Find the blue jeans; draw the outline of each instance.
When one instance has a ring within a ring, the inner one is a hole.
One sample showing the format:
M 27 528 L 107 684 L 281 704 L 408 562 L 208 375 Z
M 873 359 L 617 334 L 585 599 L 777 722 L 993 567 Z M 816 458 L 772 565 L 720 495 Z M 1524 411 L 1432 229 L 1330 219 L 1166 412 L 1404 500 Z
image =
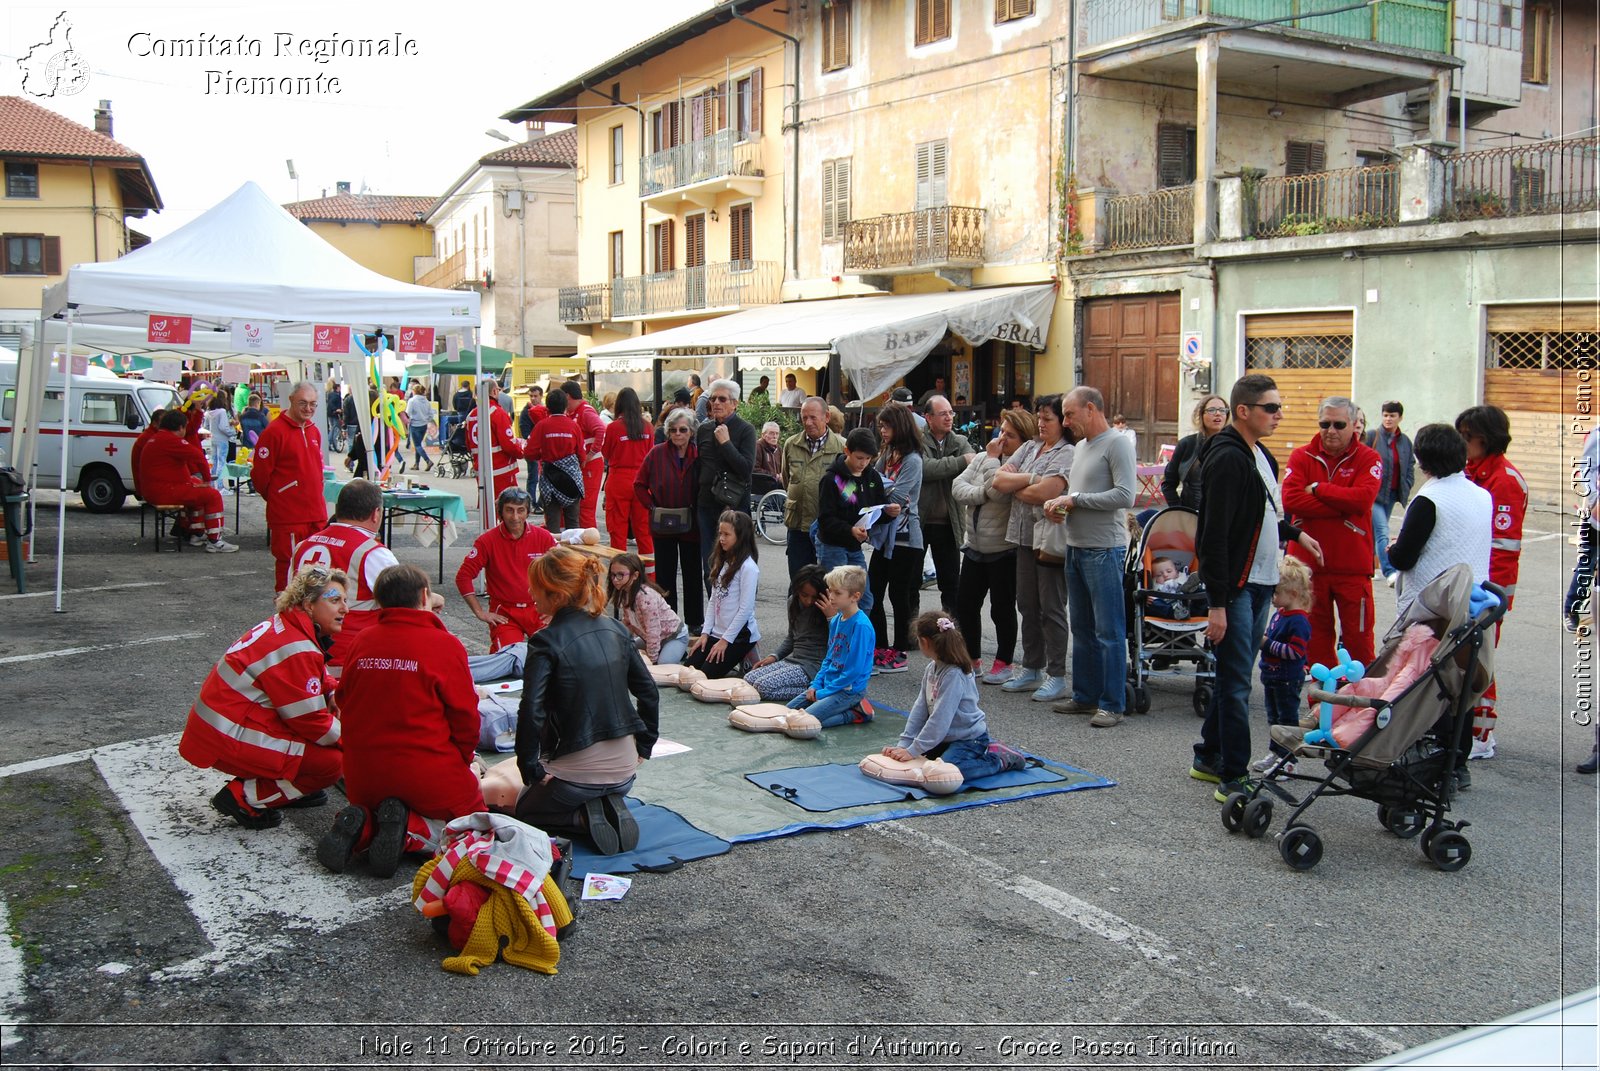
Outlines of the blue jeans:
M 824 728 L 852 724 L 855 716 L 851 709 L 864 698 L 865 692 L 841 692 L 812 701 L 807 699 L 806 692 L 802 692 L 786 704 L 790 709 L 801 709 L 817 718 Z
M 1303 681 L 1285 682 L 1263 680 L 1268 727 L 1275 725 L 1297 726 L 1301 712 L 1301 696 Z M 1273 741 L 1269 746 L 1273 754 L 1281 756 L 1289 752 Z
M 1386 503 L 1380 498 L 1372 506 L 1372 529 L 1377 558 L 1381 573 L 1386 577 L 1395 570 L 1388 558 L 1387 549 L 1390 541 L 1388 530 L 1390 517 L 1394 503 Z
M 817 563 L 827 572 L 841 565 L 855 565 L 865 568 L 866 560 L 863 552 L 859 549 L 852 550 L 823 542 L 820 536 L 818 523 L 813 521 L 809 530 L 815 553 Z M 863 592 L 859 607 L 862 612 L 870 612 L 875 602 L 869 585 Z
M 428 457 L 425 447 L 427 430 L 427 425 L 409 425 L 409 432 L 414 451 L 414 464 L 419 465 Z
M 460 416 L 452 411 L 441 413 L 438 440 L 441 447 L 448 443 L 455 424 L 461 420 Z
M 1248 583 L 1226 605 L 1226 634 L 1214 650 L 1216 661 L 1216 681 L 1211 702 L 1202 725 L 1200 740 L 1194 746 L 1195 757 L 1217 771 L 1225 781 L 1245 777 L 1250 761 L 1249 701 L 1252 683 L 1252 670 L 1272 608 L 1273 585 Z
M 1114 713 L 1125 710 L 1127 663 L 1126 615 L 1123 597 L 1123 577 L 1126 555 L 1126 547 L 1086 548 L 1068 546 L 1064 566 L 1070 627 L 1073 635 L 1071 663 L 1074 700 Z
M 791 582 L 802 567 L 818 563 L 816 547 L 807 531 L 790 529 L 786 545 L 786 553 L 789 575 Z
M 956 766 L 961 771 L 965 784 L 999 772 L 1005 767 L 999 756 L 991 753 L 987 749 L 993 740 L 985 733 L 978 737 L 968 740 L 948 742 L 930 752 L 927 757 L 937 758 Z

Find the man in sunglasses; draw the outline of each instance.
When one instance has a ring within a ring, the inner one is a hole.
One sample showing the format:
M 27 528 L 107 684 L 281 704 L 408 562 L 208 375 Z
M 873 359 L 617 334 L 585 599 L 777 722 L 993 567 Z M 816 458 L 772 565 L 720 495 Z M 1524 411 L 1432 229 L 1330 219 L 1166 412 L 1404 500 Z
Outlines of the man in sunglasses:
M 1213 795 L 1219 804 L 1246 785 L 1251 758 L 1249 711 L 1253 667 L 1266 626 L 1278 577 L 1279 544 L 1294 541 L 1319 565 L 1322 553 L 1316 540 L 1285 519 L 1277 483 L 1277 463 L 1260 441 L 1272 435 L 1282 418 L 1282 405 L 1274 380 L 1257 372 L 1238 379 L 1230 393 L 1231 424 L 1211 437 L 1202 464 L 1203 487 L 1196 545 L 1210 608 L 1205 636 L 1216 653 L 1216 686 L 1194 752 L 1190 777 L 1219 784 Z
M 1308 652 L 1308 664 L 1337 665 L 1336 640 L 1359 662 L 1370 665 L 1375 653 L 1372 570 L 1375 549 L 1372 531 L 1372 509 L 1381 488 L 1382 460 L 1374 449 L 1358 440 L 1355 423 L 1356 407 L 1348 397 L 1336 396 L 1324 399 L 1319 411 L 1319 438 L 1291 452 L 1281 484 L 1284 505 L 1294 523 L 1319 541 L 1324 559 L 1320 566 L 1296 547 L 1289 550 L 1313 568 L 1312 634 Z
M 555 546 L 555 539 L 546 529 L 528 524 L 532 501 L 526 490 L 513 486 L 500 492 L 495 506 L 500 523 L 478 537 L 466 555 L 456 575 L 457 588 L 475 616 L 490 627 L 490 653 L 526 639 L 546 624 L 532 603 L 528 580 L 529 563 Z M 484 610 L 473 590 L 478 574 L 485 573 L 489 607 Z

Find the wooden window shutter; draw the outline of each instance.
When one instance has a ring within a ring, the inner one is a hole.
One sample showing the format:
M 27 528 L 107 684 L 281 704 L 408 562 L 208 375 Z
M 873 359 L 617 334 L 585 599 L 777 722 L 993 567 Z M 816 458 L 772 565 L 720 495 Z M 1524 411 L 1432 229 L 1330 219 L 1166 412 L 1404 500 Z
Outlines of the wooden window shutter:
M 1035 6 L 1034 0 L 995 0 L 995 23 L 1001 23 L 1029 17 L 1034 14 Z
M 1247 315 L 1245 323 L 1245 335 L 1246 339 L 1305 337 L 1336 335 L 1348 335 L 1353 333 L 1353 314 L 1345 309 L 1294 313 Z
M 750 131 L 754 133 L 760 133 L 762 129 L 763 95 L 763 69 L 758 67 L 750 75 Z
M 824 161 L 821 175 L 822 203 L 821 237 L 826 241 L 838 237 L 835 227 L 836 161 Z
M 1286 149 L 1286 160 L 1285 175 L 1292 176 L 1318 173 L 1325 170 L 1325 147 L 1323 143 L 1288 141 Z
M 674 221 L 667 220 L 655 225 L 655 261 L 654 270 L 659 273 L 674 270 Z
M 834 161 L 834 237 L 842 238 L 846 235 L 848 222 L 851 216 L 851 184 L 850 180 L 851 162 L 849 158 Z
M 933 142 L 922 143 L 916 146 L 916 198 L 915 207 L 919 209 L 941 206 L 947 204 L 947 162 L 948 142 L 942 140 Z
M 950 8 L 950 0 L 915 0 L 915 44 L 922 45 L 945 39 L 950 36 L 951 13 Z
M 721 82 L 716 91 L 716 111 L 715 130 L 726 130 L 729 126 L 729 118 L 730 82 L 725 80 Z
M 56 236 L 43 236 L 41 239 L 43 268 L 44 275 L 55 275 L 61 273 L 60 238 Z
M 1564 304 L 1552 303 L 1488 306 L 1486 330 L 1491 333 L 1564 332 L 1600 332 L 1600 304 L 1577 302 Z
M 849 46 L 851 11 L 850 0 L 834 0 L 822 12 L 823 34 L 823 71 L 833 71 L 848 66 L 850 61 Z
M 931 40 L 936 41 L 950 37 L 951 11 L 951 0 L 932 0 L 931 4 L 933 15 Z
M 685 268 L 703 267 L 704 262 L 705 214 L 696 213 L 685 217 Z
M 1174 124 L 1159 124 L 1157 135 L 1157 154 L 1158 188 L 1170 188 L 1193 183 L 1195 172 L 1195 128 Z
M 748 204 L 733 207 L 730 213 L 730 261 L 746 263 L 753 261 L 752 206 Z

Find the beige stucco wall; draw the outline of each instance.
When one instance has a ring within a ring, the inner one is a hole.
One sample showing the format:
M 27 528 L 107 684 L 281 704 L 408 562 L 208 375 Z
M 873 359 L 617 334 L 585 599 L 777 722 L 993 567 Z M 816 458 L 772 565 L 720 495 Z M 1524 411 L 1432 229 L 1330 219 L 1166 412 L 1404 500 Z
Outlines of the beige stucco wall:
M 759 66 L 763 71 L 762 115 L 759 142 L 764 183 L 758 196 L 726 192 L 712 205 L 719 219 L 706 222 L 706 261 L 711 264 L 728 262 L 731 233 L 730 208 L 739 202 L 752 201 L 753 260 L 780 263 L 784 260 L 784 199 L 789 139 L 781 134 L 788 94 L 785 85 L 783 41 L 738 21 L 714 29 L 615 77 L 619 98 L 628 105 L 600 110 L 607 98 L 594 92 L 579 96 L 578 155 L 578 283 L 591 284 L 607 281 L 610 269 L 609 233 L 624 232 L 624 276 L 644 274 L 650 267 L 645 247 L 650 226 L 670 217 L 675 220 L 675 267 L 684 265 L 684 216 L 701 209 L 688 207 L 667 215 L 641 205 L 640 194 L 640 158 L 647 149 L 648 115 L 665 101 L 691 97 L 728 79 L 737 80 Z M 624 129 L 623 180 L 615 185 L 610 182 L 610 130 L 619 125 Z M 610 82 L 601 91 L 609 94 Z
M 113 169 L 103 165 L 39 163 L 39 198 L 0 198 L 0 233 L 35 234 L 60 237 L 61 275 L 0 275 L 0 309 L 38 310 L 41 288 L 59 283 L 73 264 L 113 260 L 127 252 L 126 232 L 122 222 L 122 200 Z
M 309 229 L 358 263 L 380 274 L 407 283 L 414 282 L 414 257 L 433 254 L 434 244 L 432 228 L 420 223 L 332 223 L 315 222 L 308 224 Z

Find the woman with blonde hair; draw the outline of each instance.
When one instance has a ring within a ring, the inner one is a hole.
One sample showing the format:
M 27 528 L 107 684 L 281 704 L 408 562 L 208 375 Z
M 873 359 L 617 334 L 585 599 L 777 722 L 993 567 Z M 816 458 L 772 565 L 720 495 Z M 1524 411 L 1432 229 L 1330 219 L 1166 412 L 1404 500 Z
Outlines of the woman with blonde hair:
M 600 854 L 609 855 L 637 848 L 639 832 L 625 799 L 639 764 L 649 758 L 658 735 L 659 693 L 625 626 L 604 614 L 607 602 L 602 582 L 606 570 L 598 559 L 563 545 L 530 562 L 528 576 L 532 603 L 549 624 L 529 638 L 516 737 L 516 763 L 526 786 L 516 805 L 515 816 L 550 833 L 587 836 Z

